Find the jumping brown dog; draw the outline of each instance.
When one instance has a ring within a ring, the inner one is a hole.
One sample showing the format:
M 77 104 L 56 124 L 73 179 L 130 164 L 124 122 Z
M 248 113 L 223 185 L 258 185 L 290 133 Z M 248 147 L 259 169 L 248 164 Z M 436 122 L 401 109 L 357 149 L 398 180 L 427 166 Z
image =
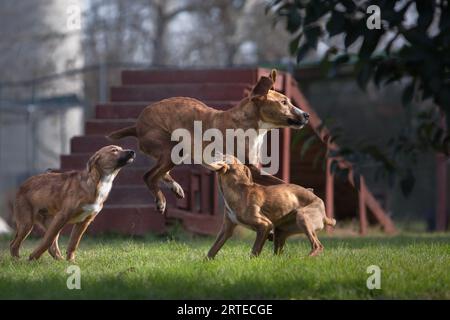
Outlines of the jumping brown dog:
M 214 162 L 205 166 L 218 173 L 220 189 L 224 198 L 226 209 L 222 228 L 208 254 L 208 258 L 214 258 L 225 242 L 231 236 L 236 225 L 240 224 L 256 231 L 257 235 L 252 251 L 253 256 L 259 255 L 270 232 L 273 228 L 274 254 L 280 254 L 287 238 L 294 234 L 305 233 L 311 243 L 312 248 L 309 255 L 314 256 L 322 251 L 323 247 L 314 231 L 323 229 L 324 225 L 334 226 L 336 221 L 327 217 L 325 213 L 325 207 L 323 201 L 309 190 L 294 184 L 288 184 L 268 186 L 262 186 L 253 182 L 251 171 L 234 157 L 227 155 L 224 160 Z
M 14 205 L 14 218 L 16 222 L 16 232 L 15 237 L 10 246 L 10 252 L 13 257 L 19 257 L 19 250 L 22 243 L 32 230 L 35 224 L 41 227 L 45 232 L 43 239 L 29 257 L 30 260 L 38 259 L 47 249 L 54 259 L 62 259 L 58 244 L 59 233 L 66 224 L 74 224 L 67 250 L 67 260 L 74 260 L 76 251 L 82 236 L 89 225 L 100 211 L 109 194 L 114 179 L 122 167 L 134 160 L 135 152 L 131 150 L 124 150 L 118 146 L 109 145 L 100 149 L 89 159 L 86 169 L 82 171 L 74 171 L 63 173 L 46 173 L 31 177 L 22 184 L 17 193 Z
M 177 143 L 171 140 L 171 133 L 176 129 L 184 128 L 194 135 L 194 121 L 201 121 L 203 130 L 214 128 L 220 130 L 225 138 L 225 129 L 248 129 L 261 130 L 263 136 L 269 129 L 289 127 L 296 129 L 302 128 L 308 121 L 309 115 L 292 104 L 286 96 L 273 90 L 272 89 L 276 79 L 276 71 L 272 70 L 270 77 L 262 77 L 254 87 L 248 97 L 244 98 L 237 106 L 225 111 L 216 110 L 193 98 L 181 97 L 170 98 L 155 103 L 145 108 L 139 116 L 135 126 L 127 127 L 111 133 L 108 137 L 113 140 L 129 136 L 137 137 L 140 150 L 156 160 L 157 164 L 144 175 L 144 181 L 155 198 L 157 209 L 163 214 L 166 207 L 166 200 L 158 184 L 161 180 L 168 185 L 178 198 L 184 198 L 183 188 L 170 176 L 170 170 L 176 165 L 171 158 L 171 150 Z M 279 184 L 285 182 L 275 177 L 261 174 L 259 169 L 253 165 L 249 165 L 255 180 L 263 184 Z M 252 148 L 258 148 L 257 144 L 263 139 L 258 139 L 251 145 L 246 145 L 246 157 Z M 224 138 L 224 146 L 227 143 Z M 205 147 L 207 142 L 203 142 Z

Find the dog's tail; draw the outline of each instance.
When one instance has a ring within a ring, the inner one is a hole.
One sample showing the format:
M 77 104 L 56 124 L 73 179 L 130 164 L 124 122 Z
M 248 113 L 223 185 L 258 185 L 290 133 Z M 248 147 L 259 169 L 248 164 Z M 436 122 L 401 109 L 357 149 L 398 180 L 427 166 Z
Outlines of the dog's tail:
M 108 135 L 107 138 L 111 140 L 118 140 L 128 136 L 132 136 L 136 137 L 137 136 L 136 127 L 134 126 L 129 126 L 131 127 L 126 127 L 113 132 Z
M 327 218 L 329 217 L 324 216 L 323 221 L 325 225 L 332 226 L 334 227 L 336 224 L 336 220 L 332 218 Z

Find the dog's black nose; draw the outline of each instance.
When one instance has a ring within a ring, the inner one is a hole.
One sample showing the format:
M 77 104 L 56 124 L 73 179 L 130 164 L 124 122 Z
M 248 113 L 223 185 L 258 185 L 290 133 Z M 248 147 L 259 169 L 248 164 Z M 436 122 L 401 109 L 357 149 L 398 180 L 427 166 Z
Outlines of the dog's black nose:
M 303 117 L 304 115 L 305 120 L 308 120 L 310 116 L 308 113 L 304 112 Z
M 136 154 L 135 151 L 131 150 L 127 150 L 128 155 L 132 158 L 135 158 Z

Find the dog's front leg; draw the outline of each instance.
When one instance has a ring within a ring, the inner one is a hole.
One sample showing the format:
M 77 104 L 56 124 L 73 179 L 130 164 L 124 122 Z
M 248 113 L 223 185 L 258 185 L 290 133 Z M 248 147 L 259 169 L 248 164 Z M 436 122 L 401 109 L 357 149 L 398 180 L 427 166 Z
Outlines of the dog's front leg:
M 42 254 L 51 246 L 59 233 L 64 226 L 69 220 L 71 212 L 67 210 L 65 210 L 55 215 L 53 219 L 44 235 L 43 239 L 34 251 L 33 251 L 29 257 L 29 260 L 35 260 L 39 259 Z
M 92 216 L 87 218 L 83 221 L 74 225 L 72 229 L 70 238 L 69 243 L 67 249 L 67 260 L 70 261 L 74 261 L 75 259 L 75 252 L 77 249 L 79 245 L 81 239 L 83 235 L 92 221 L 94 220 L 95 216 Z
M 224 215 L 223 224 L 221 230 L 218 235 L 213 245 L 209 251 L 207 255 L 207 259 L 213 259 L 217 253 L 222 247 L 227 240 L 231 237 L 234 230 L 236 226 L 236 224 L 232 222 L 229 218 L 227 214 L 227 212 L 226 211 Z
M 287 235 L 286 233 L 280 230 L 275 228 L 273 235 L 274 247 L 274 254 L 276 255 L 280 255 L 282 252 L 286 241 Z
M 49 251 L 50 255 L 56 260 L 62 260 L 63 258 L 60 251 L 58 242 L 60 233 L 58 233 L 55 238 L 53 242 L 48 251 Z
M 308 209 L 310 210 L 312 209 L 307 206 L 303 208 L 298 210 L 296 217 L 296 222 L 300 230 L 304 231 L 307 237 L 311 244 L 311 250 L 308 256 L 315 256 L 319 254 L 323 250 L 323 246 L 320 242 L 316 235 L 309 218 L 305 213 Z M 315 210 L 314 208 L 311 210 Z
M 52 244 L 48 250 L 49 254 L 56 260 L 62 260 L 63 258 L 60 251 L 58 242 L 60 233 L 58 233 L 55 238 Z M 45 234 L 51 223 L 52 219 L 53 218 L 44 218 L 41 222 L 41 226 L 43 229 Z
M 244 223 L 253 227 L 257 234 L 252 250 L 251 255 L 254 257 L 259 256 L 271 230 L 272 230 L 273 226 L 272 222 L 264 216 L 260 214 L 259 207 L 254 206 L 247 209 L 249 210 L 246 215 L 249 218 L 244 218 Z
M 261 253 L 263 247 L 269 233 L 272 227 L 265 224 L 262 224 L 256 227 L 256 231 L 257 235 L 252 249 L 251 256 L 256 257 Z

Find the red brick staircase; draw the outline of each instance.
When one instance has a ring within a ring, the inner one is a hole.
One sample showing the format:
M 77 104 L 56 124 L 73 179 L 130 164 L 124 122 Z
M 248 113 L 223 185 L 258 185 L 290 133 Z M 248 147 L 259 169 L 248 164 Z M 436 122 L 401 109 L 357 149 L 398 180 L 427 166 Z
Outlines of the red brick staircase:
M 243 98 L 245 90 L 255 83 L 259 77 L 269 71 L 261 69 L 233 69 L 229 70 L 157 70 L 151 71 L 131 70 L 122 72 L 122 84 L 111 88 L 110 94 L 111 102 L 95 105 L 95 118 L 87 120 L 85 126 L 85 135 L 72 138 L 71 144 L 71 154 L 61 156 L 61 170 L 83 169 L 90 155 L 104 145 L 111 144 L 104 136 L 112 131 L 133 124 L 141 111 L 153 101 L 175 96 L 187 96 L 200 99 L 210 106 L 221 109 L 229 108 Z M 177 200 L 170 190 L 164 190 L 168 203 L 167 217 L 163 217 L 155 210 L 153 198 L 143 182 L 142 176 L 151 167 L 152 161 L 139 151 L 135 163 L 123 169 L 117 177 L 110 195 L 103 209 L 89 229 L 88 233 L 95 234 L 109 232 L 140 235 L 150 232 L 162 233 L 176 219 L 182 222 L 185 228 L 194 232 L 208 234 L 215 233 L 220 226 L 222 211 L 214 181 L 215 177 L 212 173 L 198 166 L 178 166 L 173 171 L 174 178 L 182 185 L 186 195 L 185 199 Z M 125 147 L 137 150 L 136 139 L 127 138 L 115 143 Z
M 110 92 L 111 102 L 95 105 L 95 118 L 87 121 L 85 127 L 85 135 L 73 138 L 71 142 L 71 154 L 61 156 L 61 170 L 83 169 L 89 157 L 101 147 L 112 143 L 106 139 L 105 135 L 117 129 L 131 125 L 143 109 L 154 101 L 176 96 L 184 96 L 198 98 L 213 108 L 224 109 L 232 107 L 243 98 L 247 91 L 261 76 L 270 73 L 267 69 L 254 68 L 250 69 L 180 70 L 134 70 L 122 71 L 121 86 L 112 87 Z M 110 232 L 135 235 L 142 235 L 149 232 L 162 233 L 176 220 L 181 222 L 185 229 L 199 234 L 216 234 L 221 225 L 223 210 L 222 200 L 218 194 L 215 174 L 199 166 L 177 166 L 171 173 L 185 191 L 185 199 L 176 199 L 171 190 L 164 190 L 168 203 L 167 217 L 160 215 L 154 207 L 154 200 L 141 178 L 153 163 L 146 155 L 138 152 L 136 161 L 131 165 L 124 168 L 117 177 L 110 195 L 103 209 L 87 231 L 92 234 Z M 363 180 L 359 191 L 355 189 L 351 173 L 347 182 L 334 181 L 332 174 L 328 171 L 324 172 L 314 168 L 312 158 L 318 152 L 310 152 L 306 160 L 299 157 L 301 144 L 291 149 L 291 134 L 289 129 L 282 129 L 280 138 L 281 164 L 278 176 L 287 181 L 314 188 L 316 193 L 325 201 L 328 215 L 343 218 L 348 215 L 352 216 L 359 215 L 362 235 L 366 232 L 368 223 L 367 212 L 371 213 L 387 232 L 395 232 L 395 228 L 391 220 L 365 185 Z M 296 82 L 288 73 L 278 73 L 275 88 L 289 97 L 311 116 L 309 129 L 304 128 L 306 135 L 316 134 L 322 138 L 316 128 L 320 125 L 321 121 L 300 91 Z M 133 149 L 138 151 L 135 139 L 130 137 L 115 143 L 124 147 Z M 339 165 L 351 169 L 351 164 L 341 161 Z M 319 148 L 326 149 L 328 144 L 322 143 Z M 335 198 L 334 185 L 340 197 Z

